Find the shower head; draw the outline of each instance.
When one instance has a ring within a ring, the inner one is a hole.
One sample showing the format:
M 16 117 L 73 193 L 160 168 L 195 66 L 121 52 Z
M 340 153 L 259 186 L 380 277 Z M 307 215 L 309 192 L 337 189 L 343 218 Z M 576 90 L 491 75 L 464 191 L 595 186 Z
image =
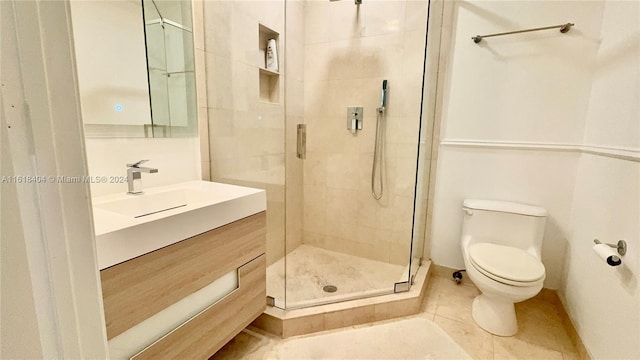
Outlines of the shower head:
M 358 5 L 362 4 L 362 0 L 354 0 L 354 4 L 357 5 Z M 339 1 L 341 0 L 330 0 L 328 1 L 333 2 Z

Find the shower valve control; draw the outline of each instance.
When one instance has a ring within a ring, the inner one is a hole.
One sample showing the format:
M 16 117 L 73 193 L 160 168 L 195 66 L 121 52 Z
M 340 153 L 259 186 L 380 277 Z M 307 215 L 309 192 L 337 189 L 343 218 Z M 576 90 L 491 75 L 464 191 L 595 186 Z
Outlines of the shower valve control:
M 357 130 L 362 130 L 363 124 L 363 107 L 347 107 L 347 129 L 353 134 L 355 134 Z

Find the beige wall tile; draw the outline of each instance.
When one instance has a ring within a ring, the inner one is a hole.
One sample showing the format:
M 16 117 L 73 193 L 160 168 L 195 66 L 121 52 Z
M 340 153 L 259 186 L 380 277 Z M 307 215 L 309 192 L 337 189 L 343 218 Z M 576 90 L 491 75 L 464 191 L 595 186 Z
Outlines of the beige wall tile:
M 264 313 L 251 323 L 251 326 L 261 329 L 275 335 L 279 336 L 283 336 L 283 324 L 282 320 L 276 317 Z
M 309 44 L 343 40 L 359 37 L 364 27 L 364 16 L 358 16 L 358 8 L 351 3 L 347 2 L 338 2 L 330 3 L 322 1 L 311 1 L 306 3 L 305 10 L 305 43 Z M 328 19 L 331 19 L 331 26 L 328 26 Z
M 194 49 L 194 63 L 196 75 L 196 87 L 197 103 L 198 107 L 208 107 L 207 87 L 206 62 L 206 52 L 201 49 Z
M 358 155 L 353 155 L 341 153 L 328 154 L 326 161 L 326 175 L 327 187 L 339 189 L 354 190 L 358 189 L 359 185 L 359 172 Z
M 225 56 L 217 55 L 210 53 L 206 53 L 205 57 L 207 73 L 207 106 L 223 109 L 233 109 L 233 94 L 228 90 L 233 88 L 232 67 L 232 63 L 229 57 Z
M 394 1 L 380 1 L 376 2 L 371 2 L 365 9 L 366 25 L 365 30 L 363 33 L 364 36 L 371 36 L 390 33 L 399 32 L 403 31 L 405 26 L 406 2 Z
M 304 162 L 304 167 L 303 182 L 305 186 L 324 185 L 327 183 L 327 157 L 326 153 L 320 152 L 315 152 L 307 151 L 307 156 Z
M 419 30 L 426 30 L 426 24 L 428 9 L 428 1 L 424 0 L 418 0 L 416 1 L 407 1 L 406 10 L 405 29 L 406 31 Z
M 402 73 L 398 75 L 404 78 L 421 77 L 424 63 L 425 36 L 426 26 L 425 28 L 414 31 L 408 31 L 404 33 L 404 42 L 403 46 L 404 54 L 401 65 Z
M 305 100 L 304 107 L 304 111 L 305 121 L 309 122 L 312 119 L 326 116 L 327 114 L 331 98 L 331 94 L 329 91 L 329 84 L 328 80 L 314 80 L 307 78 L 307 74 L 311 73 L 310 66 L 305 65 L 304 99 Z
M 370 244 L 374 242 L 376 237 L 376 230 L 378 229 L 371 227 L 358 225 L 356 229 L 356 238 L 355 238 L 357 242 L 365 244 Z
M 205 162 L 209 162 L 210 158 L 209 140 L 208 117 L 208 109 L 205 107 L 197 107 L 198 125 L 198 134 L 199 138 L 200 150 L 201 161 Z
M 204 41 L 205 45 L 204 47 L 207 52 L 219 55 L 225 55 L 230 56 L 231 47 L 232 19 L 232 1 L 204 1 L 204 25 L 205 37 Z
M 347 107 L 352 106 L 362 106 L 364 99 L 362 91 L 364 82 L 360 77 L 349 78 L 333 79 L 328 81 L 328 90 L 330 93 L 330 103 L 327 102 L 325 111 L 328 116 L 332 116 L 334 121 L 327 123 L 330 125 L 335 123 L 339 125 L 334 130 L 340 130 L 346 134 L 346 121 Z M 364 109 L 365 114 L 374 109 Z M 344 73 L 348 73 L 347 69 Z M 339 119 L 343 121 L 336 121 Z
M 390 243 L 381 243 L 376 242 L 372 243 L 356 243 L 356 250 L 358 255 L 369 259 L 386 262 L 389 262 Z
M 330 218 L 334 222 L 342 222 L 349 221 L 357 218 L 358 206 L 357 202 L 352 198 L 353 191 L 328 187 L 326 188 L 326 217 L 328 222 Z
M 403 63 L 405 55 L 404 50 L 404 41 L 405 33 L 392 33 L 388 34 L 363 38 L 361 43 L 362 61 L 362 76 L 365 78 L 374 78 L 378 79 L 399 78 L 403 72 Z M 378 88 L 382 84 L 378 83 Z
M 353 309 L 330 312 L 324 314 L 324 318 L 325 330 L 349 326 L 363 323 L 375 321 L 375 305 L 369 305 L 357 309 Z
M 325 235 L 322 233 L 316 233 L 308 231 L 307 232 L 306 227 L 303 231 L 303 243 L 306 244 L 319 247 L 324 247 L 325 241 Z
M 431 314 L 435 317 L 437 307 L 440 294 L 439 289 L 435 288 L 429 284 L 427 290 L 425 297 L 421 306 L 421 312 Z
M 413 298 L 415 299 L 410 299 L 384 303 L 375 305 L 374 312 L 375 320 L 377 321 L 406 316 L 414 314 L 418 312 L 420 307 L 420 298 Z
M 283 329 L 283 337 L 285 338 L 293 336 L 305 334 L 322 331 L 325 329 L 324 322 L 324 314 L 318 314 L 314 315 L 311 315 L 298 318 L 286 319 L 284 320 Z
M 406 244 L 395 244 L 391 246 L 389 256 L 389 263 L 405 266 L 409 264 L 410 254 L 410 238 L 407 237 Z
M 326 229 L 325 235 L 333 237 L 351 241 L 356 241 L 357 228 L 354 222 L 349 222 L 349 219 L 342 219 L 331 216 L 327 216 Z
M 194 42 L 194 49 L 198 49 L 203 50 L 205 49 L 204 16 L 204 4 L 202 0 L 193 0 L 191 4 L 192 4 L 192 11 L 193 17 L 192 22 L 192 26 Z
M 209 181 L 211 180 L 210 167 L 210 162 L 208 161 L 204 161 L 202 162 L 201 163 L 201 179 L 205 181 Z
M 361 190 L 357 192 L 358 199 L 357 225 L 362 226 L 376 228 L 379 226 L 377 219 L 378 202 L 372 197 L 370 188 L 366 188 Z
M 333 44 L 330 42 L 324 42 L 326 43 L 310 44 L 305 45 L 305 54 L 313 54 L 310 56 L 304 56 L 304 62 L 305 74 L 304 72 L 305 82 L 309 81 L 313 82 L 320 81 L 325 81 L 329 80 L 329 64 L 331 56 L 331 52 Z

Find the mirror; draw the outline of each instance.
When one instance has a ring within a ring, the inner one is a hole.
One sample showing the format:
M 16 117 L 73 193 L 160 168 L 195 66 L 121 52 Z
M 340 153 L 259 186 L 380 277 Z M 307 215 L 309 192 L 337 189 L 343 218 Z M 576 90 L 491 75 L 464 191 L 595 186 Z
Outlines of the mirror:
M 78 79 L 85 133 L 89 137 L 192 137 L 197 135 L 196 94 L 191 2 L 176 0 L 116 0 L 84 1 L 78 0 L 71 2 Z

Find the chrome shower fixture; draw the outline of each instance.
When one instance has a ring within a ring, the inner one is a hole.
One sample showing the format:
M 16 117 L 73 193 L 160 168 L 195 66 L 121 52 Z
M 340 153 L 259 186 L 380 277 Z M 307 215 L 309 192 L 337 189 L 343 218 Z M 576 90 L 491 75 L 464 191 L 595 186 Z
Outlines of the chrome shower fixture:
M 362 4 L 362 0 L 354 0 L 354 4 L 356 5 L 360 5 Z M 341 0 L 330 0 L 328 1 L 333 2 L 339 1 Z
M 387 80 L 383 80 L 382 86 L 381 99 L 381 105 L 378 109 L 378 112 L 382 113 L 385 110 L 387 101 Z
M 375 200 L 379 200 L 382 198 L 384 191 L 384 172 L 383 168 L 384 164 L 384 153 L 386 125 L 387 88 L 387 80 L 383 80 L 382 84 L 381 101 L 381 106 L 377 110 L 377 115 L 375 139 L 374 152 L 374 156 L 372 165 L 371 180 L 371 194 Z M 376 177 L 378 181 L 379 188 L 376 188 Z

